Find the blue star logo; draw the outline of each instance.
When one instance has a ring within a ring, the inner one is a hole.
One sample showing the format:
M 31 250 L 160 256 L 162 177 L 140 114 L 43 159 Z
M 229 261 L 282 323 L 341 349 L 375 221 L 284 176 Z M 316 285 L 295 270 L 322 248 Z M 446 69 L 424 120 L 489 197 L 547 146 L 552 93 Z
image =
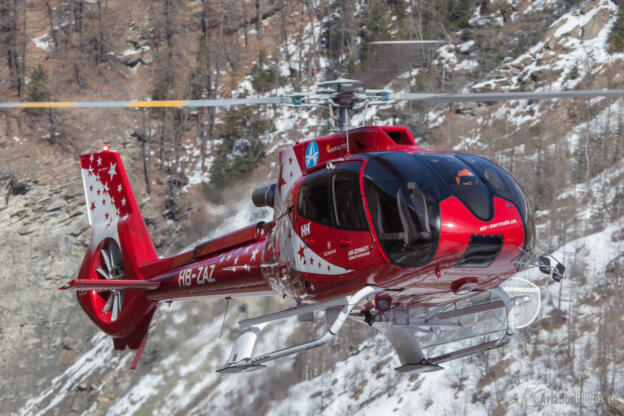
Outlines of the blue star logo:
M 317 144 L 314 140 L 308 144 L 305 154 L 305 165 L 308 169 L 315 166 L 318 162 L 319 156 L 319 149 Z

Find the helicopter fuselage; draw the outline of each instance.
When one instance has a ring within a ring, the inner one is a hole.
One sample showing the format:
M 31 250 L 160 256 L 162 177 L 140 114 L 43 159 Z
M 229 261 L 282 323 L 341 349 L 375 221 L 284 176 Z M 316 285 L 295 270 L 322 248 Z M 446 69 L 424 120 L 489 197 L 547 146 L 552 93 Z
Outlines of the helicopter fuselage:
M 193 297 L 218 297 L 281 294 L 295 298 L 300 303 L 320 301 L 351 293 L 369 284 L 387 289 L 362 308 L 382 311 L 395 308 L 406 309 L 449 303 L 497 286 L 515 273 L 532 249 L 532 214 L 520 187 L 504 170 L 494 163 L 474 155 L 430 152 L 416 145 L 409 131 L 400 127 L 365 127 L 341 133 L 298 143 L 281 151 L 279 179 L 269 200 L 275 211 L 273 222 L 256 224 L 202 244 L 178 256 L 158 260 L 140 267 L 144 278 L 160 282 L 159 289 L 146 293 L 147 299 L 154 301 Z

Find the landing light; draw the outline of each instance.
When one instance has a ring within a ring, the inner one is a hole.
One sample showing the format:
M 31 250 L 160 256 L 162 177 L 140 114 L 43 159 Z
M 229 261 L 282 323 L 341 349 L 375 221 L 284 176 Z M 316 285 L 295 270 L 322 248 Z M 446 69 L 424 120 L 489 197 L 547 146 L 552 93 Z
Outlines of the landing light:
M 109 151 L 109 147 L 108 144 L 104 144 L 102 147 L 102 151 Z

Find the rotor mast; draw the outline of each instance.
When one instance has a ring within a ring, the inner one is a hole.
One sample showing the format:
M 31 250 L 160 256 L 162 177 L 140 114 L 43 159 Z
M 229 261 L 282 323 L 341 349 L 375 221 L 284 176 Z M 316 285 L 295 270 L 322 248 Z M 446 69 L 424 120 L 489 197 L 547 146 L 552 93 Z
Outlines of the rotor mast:
M 339 106 L 338 109 L 339 110 L 337 122 L 336 127 L 338 132 L 345 131 L 349 128 L 348 112 L 348 108 L 345 106 Z

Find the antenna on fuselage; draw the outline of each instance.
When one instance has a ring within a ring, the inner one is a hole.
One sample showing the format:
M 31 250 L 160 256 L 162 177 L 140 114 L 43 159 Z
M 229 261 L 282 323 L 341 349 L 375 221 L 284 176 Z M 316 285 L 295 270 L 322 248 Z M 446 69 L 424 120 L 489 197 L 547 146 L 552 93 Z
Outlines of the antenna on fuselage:
M 347 154 L 350 154 L 349 139 L 349 125 L 348 114 L 348 110 L 345 109 L 345 128 L 346 144 Z

